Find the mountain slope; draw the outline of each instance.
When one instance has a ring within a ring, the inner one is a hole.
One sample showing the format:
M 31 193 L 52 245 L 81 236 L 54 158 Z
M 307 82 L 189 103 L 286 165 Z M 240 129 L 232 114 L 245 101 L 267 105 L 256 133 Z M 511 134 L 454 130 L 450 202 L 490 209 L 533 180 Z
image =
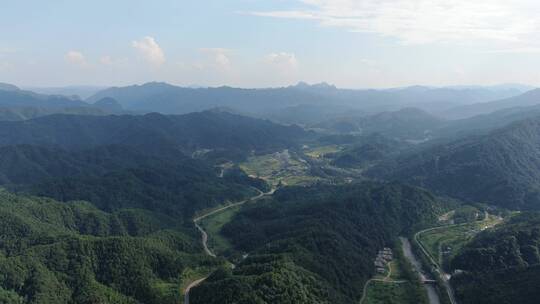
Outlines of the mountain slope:
M 429 193 L 415 188 L 394 184 L 365 183 L 345 186 L 318 185 L 306 188 L 302 187 L 286 188 L 275 193 L 275 202 L 261 203 L 245 208 L 222 231 L 240 251 L 250 253 L 249 257 L 241 262 L 234 270 L 213 275 L 200 286 L 191 291 L 191 299 L 195 304 L 232 303 L 354 303 L 360 298 L 364 282 L 374 274 L 373 261 L 378 250 L 393 243 L 398 235 L 434 221 L 441 206 Z
M 540 89 L 534 89 L 518 96 L 512 97 L 505 99 L 488 102 L 474 104 L 457 107 L 444 112 L 444 116 L 455 119 L 471 117 L 477 115 L 484 114 L 507 108 L 531 106 L 540 104 Z
M 401 88 L 382 90 L 361 90 L 339 89 L 328 84 L 310 85 L 301 83 L 296 86 L 281 88 L 259 89 L 243 89 L 226 87 L 214 88 L 183 88 L 164 83 L 146 83 L 148 84 L 110 88 L 102 91 L 87 99 L 90 104 L 105 97 L 111 97 L 119 101 L 125 109 L 140 111 L 154 111 L 167 114 L 182 114 L 195 111 L 200 111 L 220 107 L 226 107 L 242 112 L 294 123 L 300 123 L 311 120 L 318 108 L 331 106 L 349 109 L 363 110 L 367 112 L 395 111 L 407 107 L 417 107 L 432 112 L 439 112 L 454 106 L 479 102 L 485 102 L 518 95 L 521 91 L 514 89 L 490 88 L 439 88 L 417 87 Z M 291 121 L 291 117 L 283 109 L 291 108 L 297 110 L 300 120 Z
M 89 150 L 72 152 L 56 148 L 29 146 L 0 147 L 0 185 L 21 191 L 54 198 L 61 201 L 84 200 L 92 202 L 95 206 L 108 211 L 124 208 L 136 208 L 176 215 L 178 223 L 185 221 L 190 224 L 190 219 L 197 210 L 209 208 L 228 200 L 239 200 L 256 192 L 253 187 L 264 187 L 264 182 L 250 178 L 241 171 L 230 170 L 220 178 L 214 167 L 204 161 L 191 159 L 181 155 L 149 156 L 124 146 L 104 146 Z
M 377 177 L 406 182 L 428 188 L 437 192 L 470 201 L 476 201 L 503 206 L 512 209 L 540 209 L 540 117 L 516 123 L 483 136 L 471 137 L 426 149 L 410 155 L 400 157 L 395 160 L 371 169 L 369 174 Z
M 5 107 L 9 106 L 20 107 L 31 107 L 54 108 L 59 108 L 80 107 L 89 106 L 84 102 L 77 99 L 72 99 L 64 96 L 54 95 L 43 95 L 34 93 L 29 91 L 17 90 L 0 90 L 0 106 Z
M 434 131 L 434 137 L 450 137 L 463 136 L 475 134 L 485 134 L 498 128 L 501 128 L 515 122 L 529 118 L 540 116 L 540 103 L 539 105 L 529 106 L 520 106 L 499 110 L 486 114 L 479 115 L 468 118 L 448 121 L 439 128 Z
M 198 149 L 225 149 L 240 150 L 247 154 L 253 150 L 260 151 L 287 148 L 285 147 L 296 145 L 296 141 L 310 135 L 302 129 L 294 126 L 284 126 L 261 120 L 231 114 L 223 112 L 208 112 L 194 113 L 178 116 L 166 116 L 158 114 L 149 114 L 142 116 L 87 116 L 53 115 L 22 122 L 0 122 L 0 146 L 26 144 L 36 145 L 57 146 L 67 149 L 86 149 L 103 145 L 123 145 L 133 147 L 152 154 L 162 154 L 166 151 L 182 151 L 190 153 Z
M 435 129 L 444 124 L 442 120 L 421 110 L 413 108 L 406 108 L 398 111 L 390 112 L 382 112 L 377 114 L 335 119 L 314 125 L 315 128 L 340 133 L 360 133 L 364 134 L 379 133 L 387 137 L 403 139 L 412 139 L 421 140 L 425 138 Z
M 361 167 L 372 164 L 387 158 L 408 146 L 406 144 L 387 138 L 376 133 L 366 136 L 358 137 L 353 145 L 341 151 L 324 155 L 325 158 L 330 160 L 331 164 L 338 167 L 344 168 Z
M 177 303 L 181 297 L 179 288 L 181 275 L 187 268 L 217 266 L 221 262 L 199 255 L 202 249 L 197 240 L 196 232 L 179 228 L 174 218 L 166 215 L 140 211 L 135 209 L 106 213 L 85 202 L 61 203 L 48 199 L 14 195 L 0 190 L 0 212 L 2 237 L 0 241 L 0 299 L 5 303 L 54 304 L 87 303 L 135 304 L 140 303 Z
M 531 303 L 537 303 L 540 292 L 537 286 L 540 275 L 540 213 L 525 213 L 516 216 L 492 230 L 482 232 L 458 254 L 452 261 L 452 268 L 461 270 L 466 272 L 453 277 L 452 282 L 456 287 L 457 295 L 460 299 L 460 303 Z

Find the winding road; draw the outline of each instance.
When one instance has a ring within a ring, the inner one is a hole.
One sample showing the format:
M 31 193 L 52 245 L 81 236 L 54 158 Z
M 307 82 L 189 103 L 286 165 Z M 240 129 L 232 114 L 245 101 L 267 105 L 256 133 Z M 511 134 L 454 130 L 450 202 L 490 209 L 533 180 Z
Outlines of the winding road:
M 207 255 L 216 258 L 216 254 L 211 251 L 208 246 L 208 234 L 199 224 L 200 221 L 208 217 L 234 207 L 240 206 L 249 202 L 258 200 L 266 196 L 271 196 L 277 189 L 273 189 L 265 193 L 257 189 L 256 189 L 259 193 L 256 195 L 245 200 L 224 206 L 210 211 L 194 218 L 193 220 L 194 224 L 201 234 L 201 240 L 204 250 Z M 197 286 L 203 282 L 207 277 L 194 281 L 187 286 L 184 292 L 184 304 L 189 304 L 189 293 L 191 289 Z
M 466 223 L 446 225 L 429 228 L 418 232 L 414 236 L 414 240 L 420 248 L 423 253 L 429 260 L 435 268 L 437 273 L 438 273 L 445 289 L 446 289 L 451 304 L 457 304 L 457 301 L 455 297 L 455 294 L 451 285 L 450 282 L 451 275 L 445 272 L 439 264 L 434 259 L 429 253 L 422 243 L 418 239 L 419 235 L 423 233 L 439 229 L 444 229 L 461 226 L 468 225 L 471 223 L 466 221 Z M 484 218 L 482 222 L 485 222 L 489 220 L 489 214 L 486 210 L 484 213 Z M 493 224 L 496 225 L 497 223 Z
M 184 304 L 189 304 L 189 293 L 191 289 L 197 286 L 205 280 L 206 280 L 206 277 L 198 280 L 194 281 L 187 286 L 184 292 Z
M 367 295 L 367 288 L 370 283 L 375 281 L 388 283 L 399 284 L 408 282 L 405 280 L 391 280 L 391 276 L 392 272 L 391 263 L 388 263 L 388 266 L 389 270 L 386 276 L 382 279 L 376 279 L 374 278 L 369 280 L 364 284 L 362 297 L 359 303 L 359 304 L 363 303 Z

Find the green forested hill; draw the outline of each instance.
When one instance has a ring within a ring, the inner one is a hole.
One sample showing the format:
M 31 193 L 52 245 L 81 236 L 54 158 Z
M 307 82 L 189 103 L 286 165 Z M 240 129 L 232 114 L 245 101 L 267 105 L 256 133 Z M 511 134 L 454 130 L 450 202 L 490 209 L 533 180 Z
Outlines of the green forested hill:
M 299 127 L 278 125 L 269 121 L 245 117 L 224 112 L 207 111 L 176 116 L 167 116 L 155 113 L 139 116 L 122 115 L 96 116 L 53 115 L 22 122 L 0 122 L 0 146 L 19 145 L 23 144 L 49 146 L 54 146 L 70 150 L 84 150 L 106 145 L 120 145 L 138 149 L 143 152 L 151 154 L 160 154 L 162 150 L 173 150 L 191 153 L 199 149 L 225 149 L 241 151 L 246 154 L 254 150 L 259 152 L 281 150 L 288 147 L 298 145 L 298 141 L 309 134 Z
M 412 229 L 436 221 L 436 214 L 442 207 L 432 195 L 416 188 L 394 184 L 365 183 L 345 186 L 316 185 L 311 187 L 293 187 L 278 191 L 273 202 L 251 206 L 242 211 L 225 227 L 223 232 L 240 251 L 251 252 L 250 256 L 244 260 L 233 270 L 216 273 L 191 293 L 192 303 L 247 303 L 352 303 L 360 298 L 364 282 L 374 274 L 373 261 L 377 251 L 386 245 L 391 245 L 397 236 L 406 233 Z
M 62 201 L 79 200 L 88 200 L 103 210 L 115 210 L 121 208 L 139 208 L 166 213 L 177 216 L 179 220 L 189 220 L 196 211 L 213 207 L 226 201 L 237 201 L 253 195 L 256 191 L 251 186 L 251 178 L 245 177 L 237 183 L 231 175 L 220 179 L 215 172 L 207 167 L 198 165 L 197 162 L 187 161 L 179 164 L 157 167 L 140 167 L 108 172 L 102 176 L 88 177 L 71 177 L 49 180 L 29 186 L 25 188 L 32 193 L 57 199 Z
M 540 209 L 540 118 L 535 118 L 516 123 L 483 136 L 471 137 L 425 149 L 406 156 L 402 156 L 370 170 L 372 176 L 393 180 L 398 180 L 427 188 L 436 192 L 470 201 L 474 201 L 497 205 L 512 209 Z
M 201 250 L 196 240 L 198 236 L 195 231 L 179 228 L 176 219 L 163 214 L 157 214 L 134 209 L 106 213 L 87 203 L 59 203 L 50 199 L 18 196 L 0 190 L 0 231 L 0 303 L 34 303 L 38 304 L 81 303 L 179 303 L 179 279 L 183 271 L 189 267 L 217 265 L 220 260 L 211 260 L 199 254 Z
M 452 268 L 457 269 L 464 269 L 472 271 L 478 271 L 497 270 L 515 267 L 526 267 L 532 265 L 540 264 L 540 213 L 534 212 L 527 212 L 515 216 L 494 230 L 487 231 L 478 235 L 473 242 L 464 248 L 460 255 L 455 258 L 452 262 Z
M 390 139 L 376 133 L 365 136 L 361 136 L 354 140 L 356 142 L 342 151 L 335 153 L 326 154 L 324 158 L 328 158 L 333 165 L 344 168 L 360 167 L 377 162 L 389 157 L 393 154 L 397 154 L 402 149 L 407 146 L 407 144 Z
M 16 190 L 54 198 L 61 201 L 87 200 L 104 210 L 110 211 L 122 208 L 139 208 L 173 214 L 180 220 L 191 218 L 196 211 L 214 206 L 228 200 L 239 200 L 254 193 L 253 186 L 266 190 L 266 185 L 263 181 L 251 178 L 238 170 L 229 170 L 221 179 L 215 168 L 203 161 L 187 158 L 181 154 L 162 151 L 162 157 L 150 156 L 125 146 L 104 146 L 82 151 L 68 151 L 58 148 L 23 145 L 0 147 L 0 184 Z
M 451 261 L 451 268 L 465 270 L 465 273 L 454 276 L 452 283 L 456 288 L 457 295 L 460 299 L 460 303 L 468 304 L 477 303 L 489 303 L 528 304 L 537 303 L 540 296 L 538 285 L 540 278 L 540 213 L 525 213 L 516 216 L 495 229 L 482 232 Z
M 353 117 L 338 118 L 316 124 L 314 126 L 331 132 L 344 133 L 359 133 L 367 135 L 376 132 L 390 138 L 422 140 L 426 138 L 431 132 L 442 125 L 444 121 L 441 119 L 419 109 L 413 108 L 404 108 L 397 111 L 391 112 L 382 112 L 370 115 L 360 115 Z

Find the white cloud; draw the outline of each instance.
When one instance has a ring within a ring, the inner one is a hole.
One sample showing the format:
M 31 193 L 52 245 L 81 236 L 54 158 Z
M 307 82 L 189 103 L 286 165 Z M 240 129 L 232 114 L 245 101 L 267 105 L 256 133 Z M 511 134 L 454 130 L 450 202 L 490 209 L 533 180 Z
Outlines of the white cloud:
M 142 56 L 151 64 L 157 66 L 162 65 L 165 61 L 165 56 L 163 51 L 157 43 L 153 37 L 147 36 L 137 41 L 132 41 L 132 46 L 139 51 Z
M 102 56 L 100 59 L 100 63 L 104 65 L 111 65 L 113 64 L 113 60 L 110 56 L 106 55 L 107 56 Z
M 298 61 L 295 54 L 291 53 L 283 52 L 279 52 L 277 53 L 272 53 L 267 55 L 265 59 L 266 62 L 276 66 L 282 69 L 296 69 L 298 66 Z
M 535 54 L 540 53 L 540 47 L 531 46 L 529 47 L 519 47 L 503 49 L 492 50 L 487 52 L 488 53 L 500 53 L 519 54 Z
M 68 52 L 67 52 L 65 56 L 65 60 L 69 63 L 80 67 L 85 67 L 89 66 L 89 65 L 85 57 L 81 52 L 72 50 Z
M 377 65 L 377 61 L 370 59 L 363 58 L 359 60 L 361 64 L 368 66 L 375 66 Z
M 14 53 L 17 51 L 13 48 L 3 47 L 0 47 L 0 55 L 12 53 Z
M 5 70 L 9 68 L 11 66 L 6 62 L 4 62 L 0 61 L 0 70 Z
M 229 69 L 231 65 L 231 61 L 229 57 L 230 50 L 222 48 L 204 48 L 200 49 L 201 52 L 208 55 L 211 62 L 210 64 L 203 64 L 202 66 L 206 67 L 210 66 L 211 67 L 222 69 Z
M 252 15 L 280 18 L 306 19 L 318 21 L 320 25 L 327 27 L 338 27 L 354 32 L 372 33 L 384 36 L 397 38 L 404 43 L 417 44 L 440 42 L 465 42 L 470 43 L 479 40 L 486 40 L 507 43 L 528 43 L 532 35 L 537 37 L 540 30 L 540 1 L 532 0 L 413 0 L 298 0 L 304 4 L 304 9 L 279 11 L 251 12 Z

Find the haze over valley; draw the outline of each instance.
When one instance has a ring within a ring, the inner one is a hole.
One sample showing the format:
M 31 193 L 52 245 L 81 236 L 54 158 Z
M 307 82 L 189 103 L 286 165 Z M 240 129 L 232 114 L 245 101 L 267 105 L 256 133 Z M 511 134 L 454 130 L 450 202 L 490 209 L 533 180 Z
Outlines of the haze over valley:
M 9 30 L 0 39 L 0 304 L 393 304 L 536 304 L 540 295 L 540 86 L 538 79 L 538 3 L 529 0 L 505 1 L 332 1 L 293 0 L 281 1 L 159 1 L 151 3 L 121 1 L 8 3 L 0 12 L 0 26 Z

